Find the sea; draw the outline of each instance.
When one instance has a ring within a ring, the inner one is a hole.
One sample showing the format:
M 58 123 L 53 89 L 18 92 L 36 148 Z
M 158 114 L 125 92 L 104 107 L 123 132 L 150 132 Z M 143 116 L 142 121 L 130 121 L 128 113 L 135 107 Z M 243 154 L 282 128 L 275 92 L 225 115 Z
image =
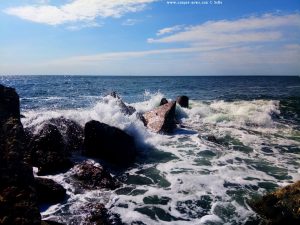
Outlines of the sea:
M 70 171 L 56 175 L 46 176 L 63 185 L 67 190 L 68 199 L 56 205 L 41 207 L 42 218 L 72 224 L 86 224 L 87 211 L 81 208 L 90 203 L 104 203 L 112 217 L 118 218 L 113 224 L 151 225 L 155 224 L 178 225 L 234 225 L 245 224 L 250 225 L 259 224 L 259 218 L 251 208 L 250 203 L 264 194 L 296 181 L 300 179 L 300 76 L 206 76 L 192 77 L 188 76 L 172 77 L 144 76 L 146 77 L 122 76 L 0 76 L 0 83 L 15 88 L 20 97 L 22 120 L 24 127 L 39 127 L 49 119 L 63 116 L 76 121 L 83 126 L 90 120 L 97 120 L 122 129 L 135 138 L 139 156 L 133 165 L 121 171 L 116 168 L 110 168 L 111 174 L 121 181 L 122 186 L 115 190 L 85 190 L 77 193 L 69 180 Z M 135 115 L 124 115 L 115 101 L 105 96 L 115 90 L 125 103 L 134 107 L 141 113 L 151 110 L 158 106 L 162 97 L 175 101 L 178 95 L 186 95 L 191 99 L 189 108 L 176 107 L 176 118 L 183 124 L 171 134 L 165 135 L 150 132 Z M 94 159 L 87 159 L 94 164 L 103 163 Z M 211 142 L 209 136 L 214 136 L 218 142 Z M 79 156 L 77 160 L 88 160 Z

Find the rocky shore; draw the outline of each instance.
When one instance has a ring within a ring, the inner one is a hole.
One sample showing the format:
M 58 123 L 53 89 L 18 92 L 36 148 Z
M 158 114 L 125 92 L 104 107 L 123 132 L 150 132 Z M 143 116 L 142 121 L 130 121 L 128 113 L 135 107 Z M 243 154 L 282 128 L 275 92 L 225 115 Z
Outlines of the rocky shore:
M 52 175 L 71 171 L 70 181 L 78 192 L 82 190 L 113 190 L 122 186 L 122 182 L 118 180 L 109 173 L 109 166 L 116 167 L 123 169 L 132 165 L 139 153 L 135 138 L 119 128 L 111 126 L 100 121 L 92 120 L 86 123 L 84 128 L 76 122 L 62 117 L 48 120 L 35 132 L 29 128 L 24 129 L 21 121 L 19 97 L 14 89 L 0 85 L 0 224 L 7 225 L 14 224 L 21 225 L 60 224 L 52 221 L 42 221 L 39 209 L 40 205 L 45 204 L 49 205 L 61 202 L 68 198 L 65 188 L 53 180 L 39 177 L 45 175 Z M 260 200 L 251 203 L 252 208 L 269 224 L 298 224 L 300 220 L 300 182 L 293 184 L 265 196 Z M 136 113 L 138 120 L 139 118 L 150 131 L 164 134 L 170 134 L 177 128 L 179 123 L 176 119 L 176 104 L 184 108 L 189 108 L 189 100 L 187 96 L 179 96 L 176 101 L 169 102 L 165 98 L 161 100 L 160 105 L 154 109 L 142 114 Z M 112 224 L 108 209 L 102 204 L 92 203 L 86 205 L 82 210 L 87 212 L 86 224 Z M 134 108 L 125 104 L 115 92 L 110 95 L 116 99 L 124 114 L 131 115 L 137 112 Z M 100 160 L 101 165 L 92 164 L 88 161 L 76 162 L 71 158 L 75 154 Z M 214 136 L 208 136 L 207 141 L 218 142 Z M 37 176 L 33 176 L 33 167 L 37 168 Z

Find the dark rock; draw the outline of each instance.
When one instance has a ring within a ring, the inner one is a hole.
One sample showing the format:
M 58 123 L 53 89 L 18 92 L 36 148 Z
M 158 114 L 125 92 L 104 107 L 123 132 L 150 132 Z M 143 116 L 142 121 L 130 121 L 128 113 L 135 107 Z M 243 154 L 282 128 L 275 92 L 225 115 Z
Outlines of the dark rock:
M 35 185 L 37 193 L 39 203 L 42 204 L 55 204 L 60 202 L 63 201 L 66 195 L 66 191 L 63 186 L 50 179 L 42 178 L 35 178 Z
M 41 224 L 42 225 L 65 225 L 65 224 L 53 221 L 45 220 L 43 220 Z
M 277 190 L 271 193 L 267 194 L 257 201 L 250 203 L 251 207 L 260 215 L 266 220 L 267 224 L 277 225 L 286 224 L 293 225 L 300 224 L 300 181 L 293 184 Z
M 178 96 L 176 102 L 177 100 L 177 102 L 180 106 L 184 108 L 188 108 L 189 106 L 189 98 L 186 96 Z
M 133 137 L 129 135 L 120 129 L 115 127 L 110 126 L 106 124 L 98 122 L 94 120 L 86 123 L 84 131 L 85 135 L 84 146 L 86 155 L 92 157 L 96 157 L 117 165 L 124 166 L 128 165 L 133 162 L 136 154 L 136 150 L 134 141 Z
M 91 163 L 87 162 L 84 162 L 75 166 L 73 169 L 74 173 L 73 177 L 78 180 L 81 181 L 82 185 L 86 188 L 92 189 L 101 188 L 105 188 L 113 190 L 117 188 L 121 185 L 120 184 L 116 179 L 112 177 L 108 171 L 101 166 L 97 166 Z
M 169 133 L 173 131 L 176 127 L 175 112 L 176 106 L 176 102 L 170 102 L 155 109 L 151 111 L 144 113 L 143 116 L 145 118 L 146 126 L 151 130 L 155 132 L 162 133 Z
M 57 127 L 51 124 L 45 124 L 41 130 L 39 134 L 35 135 L 30 144 L 30 148 L 32 165 L 38 167 L 38 175 L 42 175 L 59 173 L 65 171 L 71 167 L 72 163 L 68 157 L 66 150 L 66 146 L 62 136 Z
M 166 98 L 162 98 L 160 102 L 160 105 L 158 106 L 161 106 L 168 103 L 168 100 Z
M 2 117 L 3 118 L 7 118 L 11 117 L 20 118 L 20 108 L 19 97 L 14 88 L 6 87 L 0 84 L 0 121 Z
M 206 138 L 207 140 L 211 142 L 218 143 L 218 141 L 214 135 L 208 135 Z
M 41 221 L 41 218 L 37 204 L 37 199 L 34 187 L 33 169 L 24 162 L 25 142 L 25 135 L 23 127 L 20 121 L 19 98 L 14 89 L 0 85 L 0 224 L 7 225 L 17 224 L 20 225 L 40 225 Z
M 49 119 L 48 123 L 55 125 L 58 129 L 62 135 L 65 143 L 66 145 L 66 151 L 69 152 L 79 151 L 83 149 L 84 132 L 83 127 L 82 127 L 76 122 L 72 120 L 64 118 L 65 117 L 61 117 L 57 118 Z

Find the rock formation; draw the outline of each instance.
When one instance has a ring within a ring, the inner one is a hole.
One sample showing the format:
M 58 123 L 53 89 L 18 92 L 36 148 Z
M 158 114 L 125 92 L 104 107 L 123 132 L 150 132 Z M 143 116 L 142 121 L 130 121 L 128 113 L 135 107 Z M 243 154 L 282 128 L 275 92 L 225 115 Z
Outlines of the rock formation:
M 151 130 L 155 132 L 162 133 L 169 133 L 173 131 L 176 127 L 175 112 L 176 106 L 176 102 L 170 102 L 168 103 L 163 105 L 150 111 L 143 114 L 145 121 L 146 126 Z
M 84 143 L 85 153 L 87 156 L 94 157 L 105 160 L 109 162 L 120 166 L 124 166 L 128 165 L 133 162 L 136 154 L 136 150 L 134 141 L 133 137 L 129 135 L 120 129 L 115 127 L 110 126 L 106 124 L 94 120 L 86 123 L 84 130 L 85 136 Z
M 250 204 L 255 211 L 259 214 L 266 220 L 267 224 L 274 225 L 279 225 L 286 224 L 293 225 L 300 224 L 300 181 L 287 186 L 265 195 L 262 198 L 255 202 Z
M 186 96 L 178 96 L 176 101 L 180 106 L 184 108 L 188 108 L 189 106 L 189 98 Z
M 8 88 L 0 84 L 0 224 L 7 225 L 41 225 L 41 218 L 37 204 L 37 198 L 34 186 L 34 180 L 32 168 L 24 162 L 25 142 L 25 135 L 23 127 L 20 121 L 19 96 L 13 88 Z

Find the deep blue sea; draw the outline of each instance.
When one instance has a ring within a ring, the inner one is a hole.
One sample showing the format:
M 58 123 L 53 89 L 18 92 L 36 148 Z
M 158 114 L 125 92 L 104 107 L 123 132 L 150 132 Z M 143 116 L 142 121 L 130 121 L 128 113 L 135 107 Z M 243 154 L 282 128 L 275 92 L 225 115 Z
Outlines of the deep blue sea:
M 176 225 L 187 224 L 220 225 L 259 224 L 259 219 L 248 203 L 253 199 L 277 188 L 296 181 L 300 178 L 300 77 L 275 77 L 271 76 L 227 77 L 108 77 L 86 76 L 1 76 L 0 83 L 15 88 L 20 95 L 21 103 L 22 122 L 24 126 L 33 128 L 37 131 L 49 119 L 62 116 L 76 121 L 83 126 L 88 121 L 94 119 L 122 129 L 134 137 L 139 150 L 140 155 L 134 165 L 121 173 L 112 169 L 112 174 L 121 180 L 124 185 L 116 190 L 87 190 L 82 193 L 77 193 L 68 181 L 71 171 L 48 177 L 63 185 L 67 189 L 68 199 L 63 203 L 41 209 L 43 217 L 69 224 L 84 224 L 85 212 L 80 210 L 84 204 L 99 202 L 104 203 L 112 215 L 119 216 L 121 221 L 126 224 L 161 224 Z M 178 128 L 172 135 L 163 135 L 150 132 L 134 115 L 129 116 L 122 113 L 115 99 L 105 96 L 115 90 L 122 98 L 125 103 L 135 107 L 137 111 L 142 113 L 157 107 L 162 97 L 173 100 L 179 95 L 186 95 L 190 97 L 190 107 L 186 109 L 176 106 L 176 118 L 182 122 L 185 128 Z M 206 139 L 210 135 L 217 137 L 218 143 L 211 142 Z M 92 159 L 93 164 L 99 162 Z

